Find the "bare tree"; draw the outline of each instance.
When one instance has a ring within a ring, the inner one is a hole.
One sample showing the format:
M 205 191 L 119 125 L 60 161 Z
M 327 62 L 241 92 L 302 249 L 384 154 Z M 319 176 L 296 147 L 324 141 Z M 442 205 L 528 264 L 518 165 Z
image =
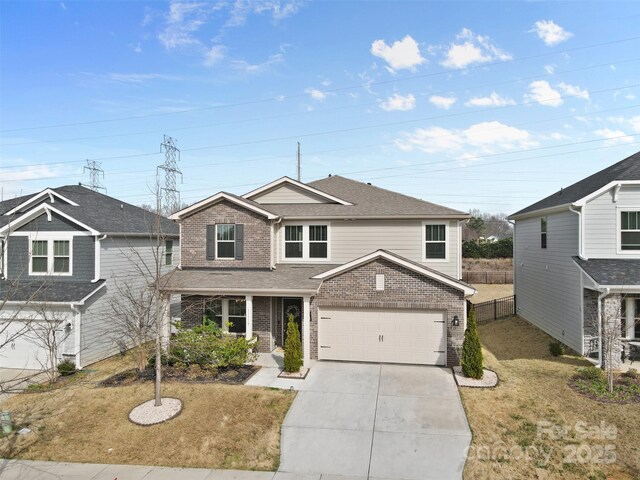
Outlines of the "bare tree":
M 58 311 L 54 309 L 46 303 L 39 303 L 35 308 L 35 316 L 29 324 L 29 329 L 25 334 L 28 340 L 32 343 L 42 348 L 46 352 L 47 358 L 39 361 L 42 371 L 46 373 L 49 383 L 54 383 L 57 377 L 56 368 L 60 354 L 59 350 L 61 345 L 67 340 L 70 332 L 68 322 L 67 313 Z

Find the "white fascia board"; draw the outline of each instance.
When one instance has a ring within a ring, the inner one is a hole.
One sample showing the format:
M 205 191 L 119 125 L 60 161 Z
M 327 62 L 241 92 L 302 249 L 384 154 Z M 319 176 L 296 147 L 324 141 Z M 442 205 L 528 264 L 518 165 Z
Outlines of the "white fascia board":
M 6 216 L 11 215 L 23 208 L 28 207 L 30 204 L 35 203 L 42 198 L 46 196 L 52 197 L 56 197 L 68 203 L 73 206 L 79 206 L 78 204 L 49 188 L 47 188 L 39 193 L 32 197 L 28 200 L 17 206 L 12 209 L 4 214 Z
M 318 215 L 314 216 L 308 215 L 304 216 L 292 215 L 282 215 L 283 220 L 292 221 L 308 221 L 310 222 L 324 220 L 342 220 L 346 221 L 359 220 L 410 220 L 433 221 L 448 221 L 465 220 L 472 217 L 468 215 L 457 215 L 459 216 L 447 215 L 438 216 L 432 215 L 427 216 L 425 215 L 408 214 L 406 215 Z
M 262 193 L 286 183 L 294 186 L 319 196 L 343 205 L 352 205 L 351 203 L 334 196 L 322 191 L 309 186 L 301 182 L 299 182 L 286 176 L 281 178 L 247 193 L 243 195 L 243 198 L 250 199 Z
M 83 229 L 89 231 L 91 235 L 98 235 L 101 233 L 67 214 L 62 212 L 49 204 L 42 204 L 17 218 L 0 229 L 0 234 L 4 234 L 23 225 L 36 218 L 44 213 L 49 214 L 53 212 L 79 226 Z
M 640 180 L 622 180 L 620 181 L 615 181 L 611 182 L 597 190 L 584 197 L 573 203 L 574 206 L 583 206 L 591 200 L 596 197 L 615 187 L 618 187 L 624 185 L 640 185 Z
M 450 286 L 456 289 L 464 292 L 465 296 L 476 294 L 476 289 L 466 285 L 446 276 L 440 274 L 434 270 L 419 266 L 382 250 L 378 250 L 369 254 L 330 270 L 317 275 L 311 278 L 323 280 L 330 278 L 379 258 L 383 258 L 391 262 Z
M 510 220 L 519 220 L 533 217 L 537 217 L 559 212 L 566 210 L 568 210 L 571 205 L 576 206 L 576 204 L 568 203 L 563 204 L 555 206 L 536 210 L 533 211 L 507 217 Z
M 255 206 L 236 197 L 230 195 L 224 192 L 220 192 L 218 193 L 179 211 L 172 214 L 168 219 L 179 220 L 184 217 L 184 216 L 214 204 L 222 200 L 227 200 L 238 205 L 267 217 L 269 219 L 274 219 L 278 218 L 277 215 Z
M 83 298 L 78 302 L 72 302 L 72 305 L 84 305 L 86 301 L 104 287 L 106 286 L 106 281 L 105 281 L 95 289 Z
M 204 287 L 200 288 L 196 287 L 185 287 L 183 288 L 161 288 L 162 292 L 174 294 L 181 294 L 204 295 L 208 294 L 227 295 L 241 296 L 245 295 L 297 297 L 310 295 L 312 296 L 317 294 L 318 289 L 263 289 L 241 288 L 218 288 Z

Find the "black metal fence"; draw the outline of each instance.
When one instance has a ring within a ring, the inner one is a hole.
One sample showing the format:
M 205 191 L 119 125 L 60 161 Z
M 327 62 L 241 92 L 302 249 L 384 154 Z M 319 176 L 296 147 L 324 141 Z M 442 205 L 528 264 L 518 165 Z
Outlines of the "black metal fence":
M 502 318 L 512 316 L 516 314 L 516 298 L 514 294 L 513 296 L 505 297 L 475 304 L 467 301 L 467 310 L 468 312 L 473 304 L 475 310 L 477 323 L 480 324 L 487 323 Z
M 467 283 L 490 284 L 509 284 L 513 283 L 513 271 L 462 271 L 462 280 Z

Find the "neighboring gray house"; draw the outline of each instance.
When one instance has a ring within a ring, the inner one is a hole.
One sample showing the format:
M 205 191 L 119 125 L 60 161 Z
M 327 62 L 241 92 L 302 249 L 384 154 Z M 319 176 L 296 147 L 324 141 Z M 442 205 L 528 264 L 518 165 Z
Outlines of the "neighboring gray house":
M 321 359 L 447 365 L 456 365 L 466 323 L 466 298 L 476 291 L 461 281 L 461 223 L 471 217 L 464 213 L 339 176 L 330 177 L 306 184 L 284 177 L 242 196 L 220 192 L 174 214 L 181 227 L 181 265 L 166 277 L 162 287 L 166 293 L 182 295 L 182 322 L 188 326 L 200 324 L 206 316 L 232 332 L 250 337 L 257 335 L 259 352 L 269 352 L 284 344 L 288 314 L 292 314 L 300 326 L 304 360 Z
M 513 214 L 510 218 L 515 220 L 514 241 L 514 280 L 518 314 L 577 351 L 585 355 L 600 350 L 602 326 L 597 320 L 604 311 L 605 321 L 619 324 L 620 340 L 614 348 L 619 350 L 627 341 L 640 338 L 640 187 L 640 152 L 627 158 Z
M 149 279 L 141 275 L 139 267 L 145 264 L 154 265 L 154 245 L 158 239 L 151 233 L 157 231 L 156 216 L 145 210 L 80 186 L 65 186 L 45 189 L 40 193 L 0 202 L 0 368 L 39 369 L 52 367 L 40 336 L 49 330 L 58 344 L 58 359 L 72 359 L 79 368 L 117 353 L 123 348 L 122 341 L 114 332 L 111 300 L 118 297 L 120 287 L 126 284 L 136 291 L 148 288 Z M 178 225 L 163 217 L 161 221 L 163 273 L 179 263 Z M 54 324 L 55 330 L 44 327 Z

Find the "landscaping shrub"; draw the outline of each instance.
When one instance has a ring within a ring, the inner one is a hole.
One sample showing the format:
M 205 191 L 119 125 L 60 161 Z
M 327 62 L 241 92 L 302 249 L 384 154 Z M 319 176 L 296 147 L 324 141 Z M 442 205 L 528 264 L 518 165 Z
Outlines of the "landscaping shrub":
M 70 360 L 65 360 L 61 362 L 60 362 L 57 367 L 58 373 L 62 376 L 68 376 L 74 374 L 76 371 L 76 366 L 74 362 Z
M 483 375 L 483 356 L 475 316 L 475 310 L 472 306 L 469 314 L 462 347 L 461 364 L 462 370 L 465 376 L 476 379 L 482 379 Z
M 578 370 L 579 375 L 584 379 L 593 382 L 601 382 L 605 384 L 607 383 L 606 375 L 604 371 L 598 367 L 592 366 L 580 368 Z
M 462 254 L 463 258 L 509 258 L 513 257 L 513 239 L 510 237 L 493 242 L 480 242 L 476 240 L 463 241 L 462 250 Z
M 300 333 L 297 324 L 294 320 L 293 314 L 289 314 L 287 329 L 287 336 L 284 348 L 284 370 L 289 373 L 298 372 L 303 365 L 302 352 L 302 348 L 300 340 Z
M 221 368 L 242 366 L 247 363 L 253 364 L 257 360 L 258 354 L 251 350 L 255 346 L 256 340 L 254 339 L 248 340 L 244 337 L 236 337 L 223 335 L 215 346 L 213 355 L 214 359 L 213 365 Z
M 561 342 L 557 340 L 556 340 L 549 342 L 549 350 L 552 356 L 556 357 L 559 356 L 564 355 L 566 349 L 565 345 Z
M 627 378 L 634 379 L 638 379 L 639 375 L 640 376 L 637 370 L 632 368 L 630 368 L 630 369 L 622 374 L 622 376 Z

